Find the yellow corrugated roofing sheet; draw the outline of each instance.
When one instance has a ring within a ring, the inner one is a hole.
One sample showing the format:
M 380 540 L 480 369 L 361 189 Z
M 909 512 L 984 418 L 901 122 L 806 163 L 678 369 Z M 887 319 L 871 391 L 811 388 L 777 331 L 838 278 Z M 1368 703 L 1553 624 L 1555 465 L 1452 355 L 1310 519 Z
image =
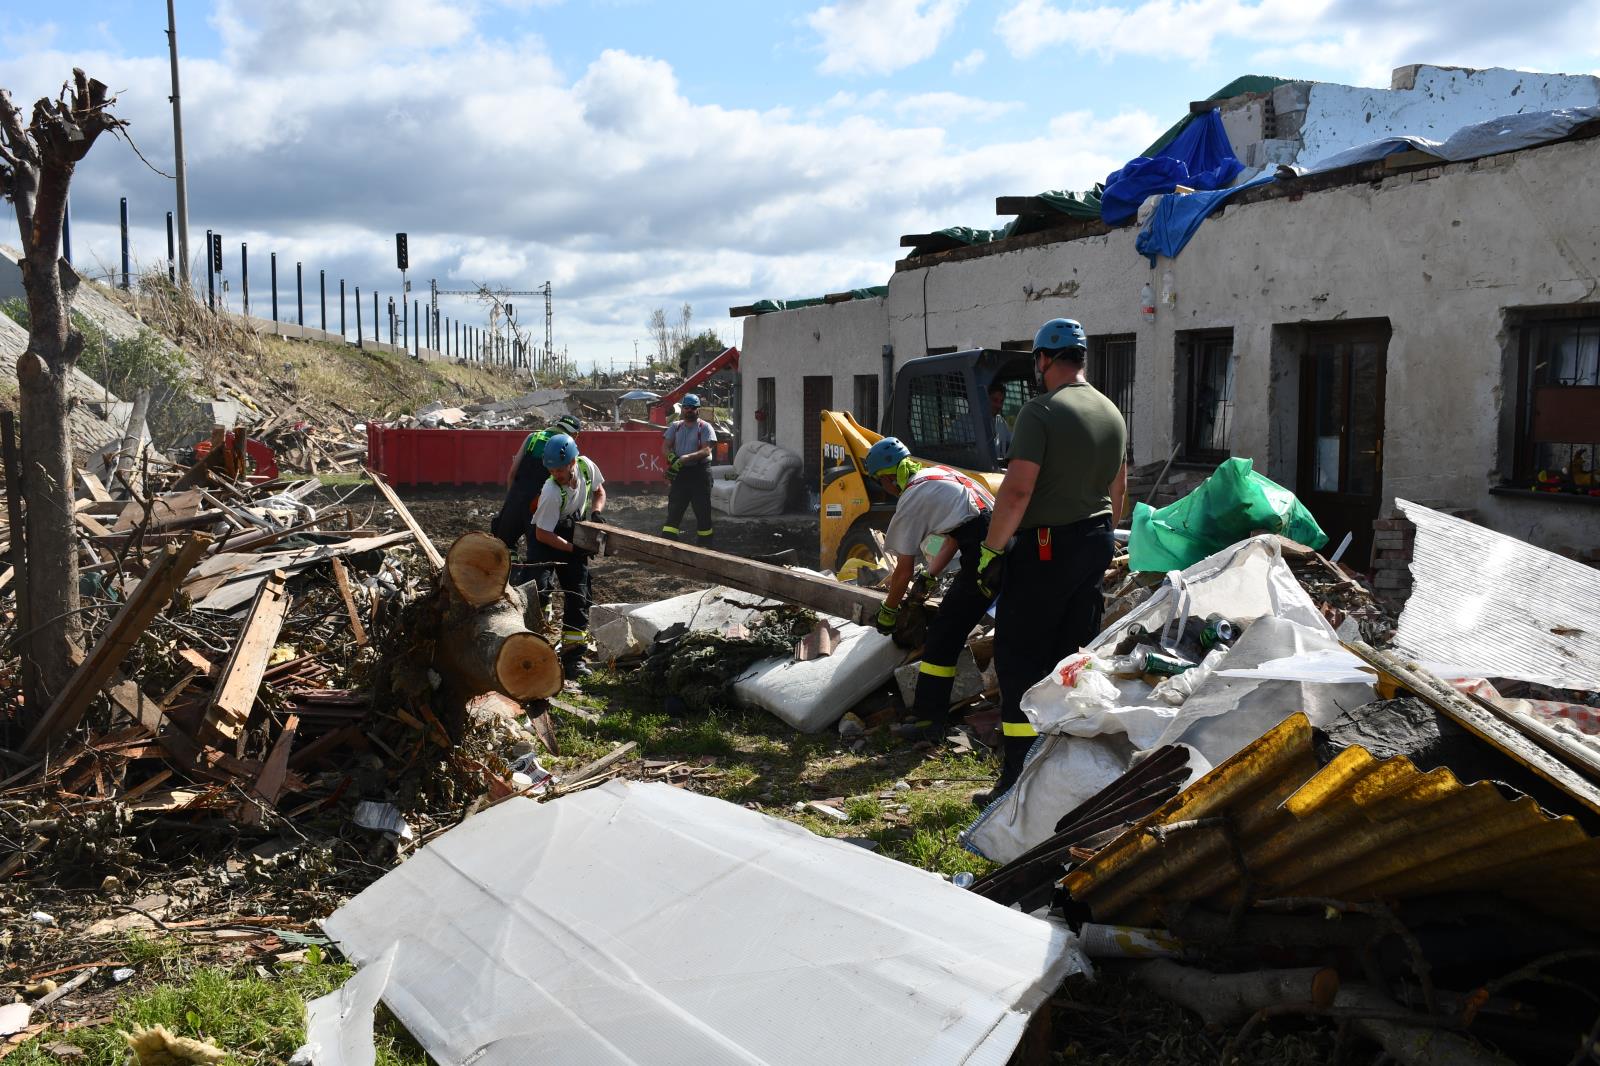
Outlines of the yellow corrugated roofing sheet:
M 1587 927 L 1600 927 L 1588 899 L 1600 882 L 1600 843 L 1569 817 L 1551 817 L 1525 796 L 1508 801 L 1492 783 L 1461 784 L 1446 768 L 1421 773 L 1407 758 L 1376 759 L 1360 747 L 1348 748 L 1319 770 L 1311 745 L 1312 731 L 1305 714 L 1295 714 L 1242 750 L 1066 876 L 1062 884 L 1100 920 L 1140 924 L 1158 920 L 1162 903 L 1207 900 L 1227 906 L 1245 892 L 1255 899 L 1314 896 L 1357 902 L 1461 890 L 1496 891 Z

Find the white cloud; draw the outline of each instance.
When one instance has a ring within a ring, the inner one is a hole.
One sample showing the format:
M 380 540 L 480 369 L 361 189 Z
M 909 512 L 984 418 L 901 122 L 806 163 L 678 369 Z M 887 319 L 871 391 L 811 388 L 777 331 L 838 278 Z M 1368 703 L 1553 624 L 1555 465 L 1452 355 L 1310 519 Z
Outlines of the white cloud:
M 1023 103 L 1015 101 L 990 101 L 946 91 L 938 91 L 911 95 L 895 103 L 893 110 L 897 115 L 927 122 L 942 123 L 965 119 L 985 121 L 1022 108 Z
M 889 74 L 931 57 L 952 28 L 966 0 L 839 0 L 810 12 L 805 22 L 821 36 L 824 57 L 818 69 L 825 74 Z
M 952 74 L 959 76 L 971 74 L 981 67 L 986 59 L 986 52 L 980 48 L 976 48 L 952 64 Z
M 1592 41 L 1600 31 L 1600 12 L 1590 0 L 1547 0 L 1519 9 L 1517 18 L 1507 18 L 1501 0 L 1459 0 L 1446 20 L 1431 5 L 1380 0 L 1144 0 L 1135 4 L 1103 1 L 1092 6 L 1068 5 L 1057 0 L 1017 0 L 997 17 L 993 28 L 1013 56 L 1025 59 L 1053 46 L 1067 44 L 1108 57 L 1126 55 L 1199 62 L 1211 58 L 1221 43 L 1241 42 L 1256 49 L 1251 62 L 1312 64 L 1348 80 L 1384 84 L 1392 67 L 1415 62 L 1483 67 L 1512 65 L 1553 70 L 1573 51 L 1572 41 Z
M 1137 115 L 1060 117 L 1046 135 L 1010 142 L 951 143 L 938 121 L 990 117 L 1016 105 L 948 93 L 840 95 L 809 117 L 690 99 L 669 63 L 613 49 L 571 74 L 560 70 L 537 38 L 505 38 L 470 27 L 437 48 L 368 50 L 360 63 L 318 63 L 302 51 L 276 61 L 259 24 L 240 21 L 222 58 L 187 58 L 183 73 L 193 241 L 210 228 L 222 233 L 236 300 L 238 242 L 250 243 L 253 306 L 264 307 L 268 254 L 279 254 L 281 303 L 292 301 L 293 262 L 304 261 L 309 279 L 326 269 L 333 294 L 341 277 L 353 288 L 388 299 L 397 289 L 391 235 L 409 232 L 415 283 L 463 290 L 484 282 L 526 290 L 553 281 L 557 337 L 582 363 L 629 355 L 650 308 L 692 302 L 699 320 L 737 338 L 724 309 L 766 296 L 793 297 L 885 282 L 901 235 L 956 224 L 995 226 L 994 197 L 1089 185 L 1122 163 L 1154 120 Z M 141 53 L 39 51 L 3 58 L 8 86 L 20 100 L 51 94 L 74 64 L 119 89 L 118 111 L 147 157 L 165 169 L 171 158 L 167 60 L 159 34 Z M 75 252 L 82 261 L 115 263 L 117 198 L 129 197 L 136 258 L 147 263 L 165 258 L 164 214 L 171 206 L 171 184 L 148 171 L 121 142 L 105 139 L 79 167 L 73 190 Z M 463 299 L 444 304 L 446 315 L 471 319 L 479 310 Z

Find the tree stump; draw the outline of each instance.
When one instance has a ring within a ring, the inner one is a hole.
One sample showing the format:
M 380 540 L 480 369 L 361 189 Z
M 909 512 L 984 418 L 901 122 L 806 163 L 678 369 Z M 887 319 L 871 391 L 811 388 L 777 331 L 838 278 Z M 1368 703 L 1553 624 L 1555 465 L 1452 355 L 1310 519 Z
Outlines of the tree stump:
M 481 607 L 494 603 L 505 594 L 511 566 L 510 552 L 500 539 L 486 532 L 474 531 L 458 537 L 448 550 L 444 569 L 448 585 L 454 595 L 471 607 Z

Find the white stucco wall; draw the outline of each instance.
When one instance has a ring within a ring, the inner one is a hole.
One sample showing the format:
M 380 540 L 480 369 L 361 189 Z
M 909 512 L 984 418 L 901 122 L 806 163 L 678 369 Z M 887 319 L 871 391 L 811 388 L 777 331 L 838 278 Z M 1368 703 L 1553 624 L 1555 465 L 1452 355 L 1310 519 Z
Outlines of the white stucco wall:
M 1600 213 L 1593 211 L 1592 175 L 1600 164 L 1600 140 L 1590 138 L 1305 195 L 1233 207 L 1204 223 L 1182 254 L 1151 269 L 1134 249 L 1135 229 L 895 273 L 887 299 L 747 318 L 743 378 L 748 414 L 758 373 L 778 376 L 781 445 L 799 449 L 800 377 L 823 365 L 836 375 L 836 399 L 848 399 L 851 374 L 878 372 L 882 339 L 894 345 L 896 366 L 937 346 L 990 346 L 1030 337 L 1041 322 L 1057 315 L 1078 318 L 1091 336 L 1130 332 L 1137 337 L 1134 437 L 1137 464 L 1166 459 L 1175 438 L 1174 364 L 1179 330 L 1233 328 L 1236 368 L 1231 453 L 1251 457 L 1269 476 L 1295 487 L 1298 418 L 1297 363 L 1273 343 L 1296 325 L 1385 318 L 1393 329 L 1387 353 L 1383 495 L 1478 511 L 1491 527 L 1540 544 L 1600 548 L 1600 510 L 1552 498 L 1530 500 L 1489 495 L 1499 478 L 1507 311 L 1600 302 Z M 1147 324 L 1139 313 L 1139 291 L 1147 281 L 1158 291 L 1165 270 L 1173 272 L 1178 301 Z
M 882 297 L 745 317 L 740 345 L 740 440 L 749 441 L 760 439 L 756 418 L 758 378 L 774 376 L 776 392 L 776 444 L 799 455 L 804 453 L 803 377 L 832 375 L 834 408 L 849 411 L 853 404 L 855 375 L 881 373 L 882 347 L 890 340 Z
M 1311 166 L 1329 155 L 1368 141 L 1399 135 L 1419 136 L 1443 141 L 1461 127 L 1507 115 L 1574 107 L 1600 106 L 1600 77 L 1536 73 L 1497 68 L 1473 70 L 1417 66 L 1411 88 L 1379 89 L 1324 83 L 1313 83 L 1300 133 L 1304 146 L 1296 162 Z

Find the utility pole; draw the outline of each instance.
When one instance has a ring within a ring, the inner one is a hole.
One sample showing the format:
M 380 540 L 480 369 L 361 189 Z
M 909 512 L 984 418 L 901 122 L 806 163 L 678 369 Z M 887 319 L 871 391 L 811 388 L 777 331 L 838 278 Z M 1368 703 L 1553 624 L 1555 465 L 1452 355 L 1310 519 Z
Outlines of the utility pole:
M 175 0 L 167 0 L 168 30 L 171 72 L 171 102 L 173 113 L 176 190 L 176 207 L 178 234 L 178 274 L 184 278 L 184 289 L 189 287 L 188 251 L 189 247 L 186 169 L 184 158 L 179 81 L 178 47 L 176 33 Z

